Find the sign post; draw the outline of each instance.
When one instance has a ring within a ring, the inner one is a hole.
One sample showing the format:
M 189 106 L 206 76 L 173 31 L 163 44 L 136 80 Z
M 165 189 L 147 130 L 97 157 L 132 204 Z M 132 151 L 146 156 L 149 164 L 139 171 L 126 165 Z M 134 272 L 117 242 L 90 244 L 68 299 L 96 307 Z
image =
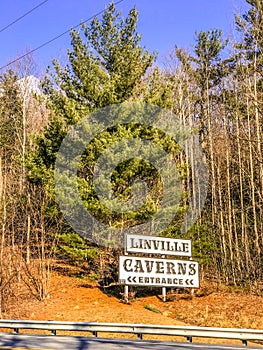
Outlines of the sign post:
M 166 300 L 166 287 L 162 287 L 162 296 L 164 303 Z

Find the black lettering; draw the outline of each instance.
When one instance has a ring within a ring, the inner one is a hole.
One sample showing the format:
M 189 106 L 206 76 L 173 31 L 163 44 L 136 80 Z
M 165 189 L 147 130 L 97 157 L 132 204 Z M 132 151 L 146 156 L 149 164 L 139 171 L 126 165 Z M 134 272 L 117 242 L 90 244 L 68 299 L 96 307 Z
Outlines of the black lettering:
M 167 262 L 167 274 L 173 274 L 175 275 L 176 273 L 175 268 L 175 264 L 172 262 Z
M 170 242 L 168 242 L 169 246 L 169 250 L 171 251 L 175 251 L 174 245 L 170 246 Z
M 144 243 L 144 249 L 149 249 L 150 251 L 151 247 L 151 240 L 145 240 Z
M 179 285 L 183 285 L 183 279 L 179 279 Z
M 179 251 L 180 253 L 181 250 L 179 246 L 178 248 L 178 242 L 176 242 L 174 243 L 175 249 L 175 251 Z
M 139 272 L 143 273 L 144 271 L 143 269 L 141 260 L 135 260 L 134 271 L 135 272 Z
M 139 277 L 139 283 L 143 283 L 143 277 Z
M 178 274 L 181 275 L 181 274 L 185 275 L 186 273 L 186 263 L 181 264 L 183 263 L 178 263 Z
M 160 278 L 156 278 L 156 283 L 160 284 Z
M 156 261 L 156 273 L 164 273 L 164 265 L 163 261 Z
M 159 243 L 160 241 L 153 240 L 153 245 L 155 250 L 158 250 L 159 246 Z
M 168 284 L 172 284 L 172 279 L 170 278 L 168 278 L 167 281 Z
M 153 272 L 152 271 L 153 267 L 153 263 L 155 262 L 151 261 L 146 261 L 148 260 L 145 261 L 146 267 L 147 273 Z
M 196 274 L 196 267 L 194 263 L 191 263 L 189 266 L 189 275 L 192 276 Z
M 137 243 L 135 246 L 134 242 L 134 238 L 131 238 L 131 248 L 138 248 L 138 247 Z
M 182 250 L 185 252 L 189 252 L 189 244 L 187 243 L 182 243 Z
M 133 270 L 131 266 L 132 264 L 132 259 L 125 259 L 123 263 L 124 270 L 127 272 L 133 272 Z
M 162 284 L 166 284 L 166 279 L 164 278 L 162 278 Z

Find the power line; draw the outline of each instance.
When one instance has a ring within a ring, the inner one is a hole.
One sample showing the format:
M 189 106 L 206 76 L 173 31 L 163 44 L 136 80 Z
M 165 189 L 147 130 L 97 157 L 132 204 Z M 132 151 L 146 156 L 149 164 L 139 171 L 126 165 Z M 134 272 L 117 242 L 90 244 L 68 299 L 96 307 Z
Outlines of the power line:
M 1 33 L 19 21 L 25 17 L 29 14 L 36 10 L 38 8 L 43 5 L 47 2 L 49 1 L 47 0 L 44 1 L 40 3 L 36 6 L 18 18 L 1 29 L 0 28 L 0 33 Z
M 72 28 L 65 31 L 49 40 L 45 42 L 39 46 L 33 49 L 25 54 L 22 55 L 5 65 L 1 67 L 0 66 L 0 70 L 4 69 L 5 68 L 22 59 L 28 55 L 37 51 L 42 48 L 46 46 L 63 36 L 68 33 L 73 29 L 75 29 L 82 25 L 82 24 L 87 22 L 100 15 L 105 11 L 103 10 L 102 10 L 97 13 L 93 15 L 87 19 L 83 21 L 77 25 L 73 26 Z M 116 2 L 115 1 L 114 5 L 117 5 L 126 0 L 120 0 Z

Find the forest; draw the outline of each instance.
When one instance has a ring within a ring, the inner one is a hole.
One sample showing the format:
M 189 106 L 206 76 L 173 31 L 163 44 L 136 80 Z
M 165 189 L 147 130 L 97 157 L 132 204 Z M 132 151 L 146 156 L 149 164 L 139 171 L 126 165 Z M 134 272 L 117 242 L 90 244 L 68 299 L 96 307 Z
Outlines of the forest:
M 159 210 L 162 188 L 160 176 L 149 162 L 138 159 L 130 159 L 118 165 L 111 178 L 115 194 L 125 201 L 130 198 L 132 181 L 137 178 L 147 181 L 149 192 L 145 202 L 136 212 L 115 213 L 99 201 L 92 183 L 95 164 L 102 152 L 119 139 L 138 138 L 153 140 L 175 160 L 179 170 L 183 193 L 179 209 L 171 222 L 161 234 L 168 237 L 192 239 L 193 245 L 193 257 L 200 262 L 202 277 L 230 285 L 250 287 L 262 293 L 263 261 L 263 136 L 262 126 L 263 106 L 263 2 L 259 0 L 245 0 L 249 8 L 246 13 L 235 16 L 235 41 L 226 38 L 219 28 L 197 33 L 193 49 L 188 51 L 176 46 L 162 66 L 156 64 L 156 55 L 140 45 L 141 36 L 137 31 L 138 13 L 134 7 L 124 19 L 112 3 L 105 10 L 101 18 L 94 18 L 91 22 L 71 31 L 67 63 L 54 59 L 44 77 L 37 77 L 37 63 L 30 53 L 1 73 L 0 81 L 0 308 L 3 312 L 8 299 L 15 293 L 19 293 L 19 285 L 24 285 L 37 299 L 44 299 L 48 292 L 49 277 L 54 261 L 68 261 L 83 265 L 100 279 L 106 276 L 117 278 L 112 269 L 119 250 L 98 245 L 74 231 L 60 211 L 54 188 L 54 171 L 57 153 L 66 135 L 81 118 L 109 106 L 130 102 L 150 104 L 170 112 L 198 136 L 205 159 L 209 178 L 206 198 L 199 218 L 185 233 L 180 230 L 183 218 L 188 209 L 190 196 L 199 195 L 199 181 L 176 143 L 174 139 L 153 128 L 148 130 L 144 126 L 130 123 L 109 128 L 95 137 L 85 149 L 78 166 L 78 187 L 87 210 L 98 220 L 111 228 L 129 228 L 146 221 Z

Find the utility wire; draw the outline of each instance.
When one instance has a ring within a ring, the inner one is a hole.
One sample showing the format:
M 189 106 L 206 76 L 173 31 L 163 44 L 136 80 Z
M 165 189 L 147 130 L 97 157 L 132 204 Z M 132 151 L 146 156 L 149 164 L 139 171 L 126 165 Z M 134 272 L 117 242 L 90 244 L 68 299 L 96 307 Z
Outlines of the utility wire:
M 73 26 L 72 28 L 65 31 L 49 40 L 45 42 L 39 46 L 26 53 L 22 55 L 5 65 L 1 67 L 0 66 L 0 70 L 4 69 L 5 68 L 22 59 L 28 55 L 37 51 L 42 48 L 46 46 L 63 36 L 68 33 L 73 29 L 75 29 L 82 25 L 82 24 L 87 22 L 100 15 L 105 11 L 103 10 L 101 10 L 87 19 L 83 21 L 77 25 Z M 114 5 L 117 5 L 126 0 L 120 0 L 116 2 L 115 1 Z
M 1 29 L 0 28 L 0 33 L 1 33 L 19 21 L 31 13 L 38 8 L 43 5 L 47 2 L 49 1 L 47 0 L 44 1 L 40 3 L 36 6 L 18 18 Z

